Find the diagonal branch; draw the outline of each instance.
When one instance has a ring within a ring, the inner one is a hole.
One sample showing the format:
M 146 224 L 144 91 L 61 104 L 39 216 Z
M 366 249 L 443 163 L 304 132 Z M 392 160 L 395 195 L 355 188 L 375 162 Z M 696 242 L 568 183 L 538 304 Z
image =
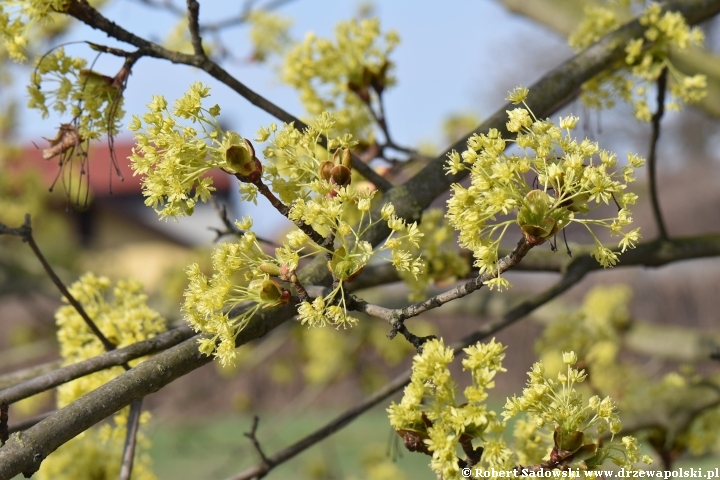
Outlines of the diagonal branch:
M 362 414 L 398 391 L 409 382 L 410 371 L 406 371 L 396 377 L 392 381 L 357 404 L 321 428 L 268 458 L 259 465 L 248 468 L 227 480 L 246 480 L 260 478 L 266 475 L 269 471 L 345 427 Z
M 37 394 L 73 380 L 108 368 L 125 364 L 131 360 L 168 349 L 192 337 L 194 333 L 190 327 L 184 326 L 158 335 L 152 338 L 73 364 L 63 367 L 11 386 L 0 391 L 0 399 L 4 399 L 10 404 Z
M 549 116 L 576 96 L 582 84 L 625 56 L 625 47 L 631 39 L 643 37 L 644 28 L 637 19 L 624 25 L 546 74 L 529 88 L 530 92 L 526 103 L 539 119 Z M 402 186 L 393 189 L 385 194 L 385 200 L 395 203 L 397 214 L 406 218 L 419 219 L 412 216 L 419 207 L 424 208 L 454 183 L 459 182 L 469 172 L 465 170 L 456 175 L 445 175 L 444 166 L 447 154 L 454 150 L 461 151 L 466 148 L 466 139 L 474 134 L 484 133 L 494 128 L 507 137 L 506 121 L 507 117 L 506 111 L 515 107 L 508 103 L 487 119 L 479 126 L 452 145 L 442 154 Z M 689 24 L 696 24 L 720 12 L 720 2 L 716 0 L 676 0 L 663 3 L 664 11 L 673 11 L 681 13 Z M 397 205 L 402 205 L 403 209 L 399 209 Z
M 43 255 L 33 237 L 30 216 L 26 213 L 24 225 L 17 230 L 23 241 L 29 245 L 52 281 L 85 322 L 90 329 L 103 345 L 107 353 L 115 350 L 115 345 L 108 340 L 89 316 L 82 305 L 77 301 L 54 271 Z M 130 480 L 132 468 L 132 460 L 134 456 L 135 437 L 139 424 L 139 415 L 142 401 L 138 400 L 133 403 L 127 425 L 127 437 L 121 471 L 120 480 Z M 128 362 L 121 365 L 127 371 L 131 369 Z M 7 405 L 4 398 L 2 402 L 5 408 L 5 416 L 7 416 Z M 7 427 L 7 420 L 4 425 Z
M 22 241 L 28 244 L 42 265 L 48 276 L 64 297 L 75 309 L 93 333 L 102 343 L 107 352 L 115 349 L 115 345 L 110 342 L 100 330 L 81 305 L 68 290 L 62 281 L 57 275 L 40 250 L 32 234 L 31 218 L 30 214 L 26 214 L 24 223 L 21 227 L 15 228 L 9 228 L 0 222 L 0 234 L 8 234 L 18 236 L 22 239 Z
M 483 274 L 461 285 L 423 301 L 401 309 L 390 309 L 360 301 L 354 302 L 353 307 L 357 310 L 373 316 L 381 318 L 389 322 L 393 327 L 393 331 L 388 338 L 393 338 L 398 333 L 398 329 L 405 319 L 416 316 L 427 311 L 441 306 L 449 302 L 465 296 L 481 288 L 483 284 L 517 265 L 537 242 L 529 241 L 524 235 L 514 250 L 498 261 L 497 269 Z
M 46 419 L 25 431 L 13 435 L 0 452 L 0 480 L 6 480 L 20 473 L 29 476 L 36 472 L 44 458 L 60 446 L 100 421 L 133 402 L 159 390 L 174 380 L 212 361 L 212 357 L 204 355 L 199 351 L 197 341 L 201 336 L 197 335 L 149 359 L 61 409 Z M 265 335 L 295 314 L 294 307 L 283 307 L 255 315 L 244 330 L 237 337 L 238 346 Z

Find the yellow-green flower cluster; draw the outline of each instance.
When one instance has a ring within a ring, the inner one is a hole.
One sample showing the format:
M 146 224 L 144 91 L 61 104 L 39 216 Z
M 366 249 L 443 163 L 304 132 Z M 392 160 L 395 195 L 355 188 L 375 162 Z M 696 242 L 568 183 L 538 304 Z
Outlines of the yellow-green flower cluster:
M 17 61 L 23 61 L 27 59 L 25 48 L 27 44 L 30 27 L 36 23 L 46 23 L 49 19 L 50 14 L 55 11 L 63 11 L 69 2 L 65 0 L 4 0 L 0 5 L 0 37 L 11 58 Z
M 301 322 L 314 326 L 330 325 L 348 327 L 357 322 L 347 314 L 343 285 L 359 275 L 372 256 L 383 250 L 390 250 L 393 263 L 398 270 L 418 274 L 423 262 L 402 247 L 403 242 L 416 246 L 422 235 L 415 223 L 408 224 L 397 216 L 391 204 L 385 205 L 379 218 L 372 219 L 371 210 L 374 192 L 355 188 L 352 183 L 351 137 L 329 138 L 328 149 L 322 147 L 323 138 L 333 130 L 334 119 L 326 112 L 302 133 L 289 124 L 279 130 L 275 124 L 260 130 L 255 141 L 264 142 L 273 137 L 264 151 L 266 162 L 254 172 L 257 176 L 254 181 L 241 184 L 241 198 L 255 202 L 259 187 L 269 184 L 285 205 L 289 206 L 288 217 L 297 224 L 309 226 L 321 237 L 333 236 L 334 245 L 313 244 L 307 253 L 302 253 L 309 236 L 297 228 L 291 231 L 273 257 L 263 253 L 252 232 L 248 231 L 237 243 L 220 245 L 215 251 L 213 259 L 213 275 L 208 279 L 195 264 L 186 270 L 191 281 L 187 290 L 184 310 L 193 328 L 210 335 L 201 342 L 201 350 L 208 354 L 215 353 L 223 363 L 231 362 L 234 356 L 235 339 L 258 308 L 286 304 L 292 295 L 279 281 L 292 289 L 298 280 L 294 273 L 301 256 L 329 255 L 328 267 L 336 280 L 336 287 L 326 296 L 303 302 L 297 307 Z M 218 138 L 220 130 L 215 119 L 219 106 L 204 111 L 200 100 L 208 94 L 206 87 L 196 84 L 191 91 L 176 103 L 175 115 L 210 125 L 205 137 L 218 146 L 208 146 L 205 140 L 196 139 L 197 132 L 189 126 L 180 130 L 166 111 L 165 100 L 157 96 L 143 118 L 148 125 L 147 134 L 137 134 L 142 157 L 135 152 L 132 158 L 136 172 L 146 174 L 145 188 L 149 204 L 164 199 L 169 203 L 161 212 L 173 211 L 190 213 L 194 202 L 190 192 L 203 196 L 209 195 L 209 179 L 200 179 L 200 175 L 211 168 L 221 168 L 229 173 L 241 173 L 250 158 L 259 165 L 250 143 L 230 131 Z M 378 222 L 386 222 L 392 231 L 385 243 L 375 253 L 371 244 L 359 239 Z M 242 313 L 228 311 L 246 302 L 249 309 Z M 249 218 L 238 225 L 241 230 L 248 230 L 252 222 Z M 140 120 L 135 118 L 132 127 L 139 127 Z M 177 192 L 174 196 L 168 192 L 171 187 Z
M 508 112 L 507 130 L 517 134 L 515 140 L 519 153 L 505 154 L 506 142 L 499 131 L 492 128 L 487 134 L 475 135 L 468 140 L 468 149 L 461 154 L 454 151 L 449 154 L 447 169 L 453 175 L 463 170 L 470 170 L 471 185 L 467 188 L 459 184 L 452 185 L 453 194 L 448 203 L 448 220 L 459 233 L 460 245 L 473 251 L 480 273 L 497 271 L 498 247 L 504 234 L 513 223 L 517 223 L 527 239 L 539 245 L 573 222 L 584 225 L 595 239 L 596 247 L 592 254 L 604 268 L 617 264 L 617 253 L 603 246 L 591 227 L 607 227 L 612 235 L 622 236 L 619 246 L 622 251 L 633 247 L 639 238 L 639 228 L 625 233 L 624 228 L 633 223 L 629 207 L 636 202 L 637 195 L 624 192 L 628 183 L 635 181 L 634 170 L 644 164 L 644 159 L 630 153 L 627 166 L 619 166 L 616 154 L 599 148 L 598 144 L 587 139 L 579 141 L 570 135 L 577 122 L 577 117 L 571 116 L 560 119 L 559 123 L 537 119 L 526 106 Z M 591 204 L 609 204 L 613 199 L 619 208 L 617 216 L 603 219 L 579 218 L 591 211 Z M 516 103 L 524 102 L 528 89 L 518 88 L 508 98 Z M 488 282 L 491 287 L 506 288 L 510 283 L 498 277 Z
M 359 275 L 372 256 L 386 250 L 390 251 L 392 264 L 401 272 L 417 275 L 424 262 L 408 249 L 419 248 L 419 242 L 423 235 L 416 223 L 409 224 L 395 214 L 394 207 L 389 203 L 382 208 L 380 218 L 373 218 L 370 212 L 375 191 L 354 188 L 352 180 L 350 148 L 353 144 L 352 136 L 329 137 L 327 150 L 320 145 L 321 138 L 335 131 L 335 119 L 325 111 L 308 129 L 302 132 L 287 124 L 279 131 L 276 125 L 261 129 L 255 140 L 261 142 L 271 140 L 263 152 L 268 163 L 263 166 L 263 176 L 284 203 L 290 205 L 289 219 L 311 226 L 320 236 L 332 235 L 340 245 L 324 252 L 333 256 L 328 266 L 339 282 L 337 287 L 328 296 L 316 298 L 313 302 L 303 302 L 299 307 L 300 320 L 312 326 L 323 326 L 329 324 L 343 327 L 354 324 L 356 320 L 346 315 L 343 285 Z M 378 222 L 387 222 L 392 234 L 376 252 L 369 243 L 359 239 Z M 240 190 L 246 199 L 255 199 L 256 187 L 250 185 Z M 342 297 L 339 305 L 333 304 L 338 293 Z
M 422 440 L 432 455 L 431 468 L 441 477 L 448 480 L 461 478 L 457 455 L 458 442 L 478 438 L 483 440 L 484 451 L 478 468 L 493 468 L 505 470 L 512 468 L 510 461 L 512 454 L 497 433 L 503 430 L 502 422 L 496 419 L 496 414 L 482 403 L 488 398 L 486 390 L 494 387 L 494 378 L 497 372 L 506 371 L 502 367 L 505 347 L 493 340 L 486 344 L 479 343 L 464 350 L 467 356 L 463 361 L 463 369 L 472 372 L 472 382 L 464 391 L 466 402 L 459 405 L 456 401 L 456 384 L 452 378 L 448 367 L 454 356 L 452 349 L 445 346 L 442 340 L 431 340 L 424 344 L 422 353 L 414 358 L 410 384 L 406 387 L 400 404 L 392 403 L 388 409 L 391 425 L 403 436 L 410 435 Z
M 420 239 L 417 248 L 406 242 L 402 245 L 412 256 L 421 258 L 424 264 L 419 273 L 413 275 L 405 271 L 400 272 L 401 279 L 411 288 L 410 301 L 420 301 L 426 298 L 425 295 L 430 285 L 452 283 L 468 275 L 470 271 L 470 264 L 467 258 L 463 257 L 457 249 L 453 228 L 444 217 L 444 212 L 440 209 L 429 209 L 424 212 L 418 229 L 423 235 Z
M 142 291 L 142 286 L 137 281 L 119 281 L 112 291 L 109 279 L 88 273 L 69 288 L 70 293 L 82 304 L 84 309 L 100 330 L 115 346 L 121 348 L 156 335 L 166 329 L 166 321 L 146 305 L 147 297 Z M 63 478 L 86 480 L 118 477 L 125 439 L 128 408 L 116 413 L 111 422 L 84 432 L 61 447 L 44 460 L 38 474 L 41 480 Z M 72 364 L 104 353 L 104 347 L 72 306 L 66 305 L 56 311 L 60 352 L 65 364 Z M 73 381 L 58 387 L 57 407 L 61 408 L 113 379 L 123 372 L 122 367 L 114 367 Z M 150 446 L 149 441 L 141 431 L 137 437 L 137 448 L 133 471 L 133 478 L 152 480 L 156 478 L 151 469 L 151 461 L 146 452 Z M 147 423 L 150 414 L 143 413 L 140 422 Z M 129 363 L 133 366 L 143 360 L 139 359 Z
M 206 338 L 200 339 L 200 351 L 208 355 L 213 354 L 218 357 L 223 365 L 231 364 L 235 356 L 235 341 L 238 334 L 247 324 L 252 316 L 261 309 L 287 303 L 290 295 L 277 281 L 271 279 L 267 271 L 280 270 L 278 263 L 288 271 L 294 271 L 299 260 L 299 244 L 304 243 L 307 237 L 299 231 L 289 234 L 290 242 L 278 250 L 276 259 L 264 253 L 253 232 L 249 230 L 252 225 L 250 218 L 245 218 L 236 225 L 245 232 L 235 243 L 221 243 L 214 249 L 212 257 L 213 273 L 211 278 L 202 273 L 198 264 L 191 264 L 186 270 L 189 280 L 183 307 L 185 318 L 196 331 L 207 334 Z
M 123 100 L 119 90 L 113 83 L 113 79 L 86 68 L 86 61 L 78 57 L 70 57 L 65 54 L 64 48 L 60 47 L 48 54 L 39 58 L 31 77 L 31 81 L 27 88 L 30 96 L 27 107 L 39 110 L 44 118 L 48 116 L 51 109 L 61 114 L 70 113 L 74 120 L 81 142 L 96 139 L 105 134 L 115 135 L 119 130 L 120 122 L 124 115 L 122 107 Z
M 85 431 L 61 446 L 44 460 L 37 474 L 38 480 L 55 480 L 59 479 L 90 480 L 119 478 L 125 435 L 125 427 L 124 422 L 121 427 L 116 425 L 112 427 L 108 424 Z M 132 472 L 132 478 L 139 480 L 156 480 L 157 476 L 152 472 L 152 460 L 148 452 L 150 448 L 150 442 L 141 430 L 137 435 L 136 452 Z M 113 422 L 119 422 L 120 413 L 113 418 Z M 112 436 L 107 435 L 112 432 Z
M 546 378 L 542 362 L 535 363 L 528 375 L 529 381 L 521 397 L 508 398 L 503 414 L 506 421 L 525 411 L 537 427 L 549 430 L 553 435 L 551 459 L 562 465 L 579 467 L 592 470 L 602 465 L 605 460 L 609 459 L 616 465 L 632 469 L 634 464 L 640 461 L 639 447 L 635 438 L 626 436 L 622 440 L 622 445 L 611 443 L 601 446 L 598 437 L 609 431 L 613 436 L 620 432 L 622 427 L 615 402 L 608 396 L 601 400 L 597 395 L 591 397 L 585 405 L 583 397 L 575 388 L 587 378 L 585 371 L 571 367 L 579 361 L 575 352 L 562 352 L 562 359 L 567 368 L 565 372 L 558 373 L 557 380 Z M 525 433 L 535 436 L 535 441 L 542 441 L 543 437 L 535 435 L 535 431 L 525 427 Z M 530 463 L 540 462 L 543 458 L 533 458 Z M 650 458 L 643 457 L 643 462 L 650 463 Z M 543 451 L 536 445 L 535 452 Z
M 351 133 L 357 138 L 372 142 L 372 117 L 367 105 L 372 99 L 371 91 L 379 92 L 396 82 L 390 72 L 392 65 L 388 58 L 400 40 L 393 30 L 382 36 L 378 19 L 363 19 L 339 23 L 335 30 L 336 37 L 335 41 L 317 38 L 312 32 L 300 43 L 291 49 L 286 56 L 283 68 L 283 80 L 298 90 L 302 101 L 308 113 L 313 117 L 330 110 L 337 119 L 336 133 Z
M 135 115 L 127 128 L 135 132 L 136 145 L 130 158 L 134 172 L 143 175 L 143 194 L 147 197 L 145 203 L 155 209 L 162 218 L 192 215 L 196 202 L 209 200 L 213 190 L 212 179 L 203 175 L 213 169 L 222 169 L 231 174 L 239 173 L 244 165 L 251 161 L 254 153 L 250 144 L 238 134 L 232 131 L 222 132 L 217 119 L 221 109 L 217 104 L 207 109 L 203 107 L 202 100 L 209 96 L 209 87 L 197 82 L 190 87 L 189 91 L 176 101 L 170 112 L 166 99 L 161 95 L 153 96 L 153 100 L 148 106 L 149 112 L 139 117 Z M 189 119 L 190 125 L 182 124 Z
M 158 313 L 147 306 L 147 296 L 142 291 L 142 285 L 136 281 L 119 281 L 112 290 L 110 282 L 106 277 L 96 277 L 93 273 L 88 273 L 68 288 L 70 292 L 83 306 L 88 315 L 111 343 L 117 347 L 121 348 L 154 336 L 166 330 L 166 322 Z M 77 312 L 73 306 L 67 305 L 58 309 L 56 316 L 60 353 L 66 365 L 98 356 L 105 352 L 104 347 Z M 113 379 L 123 371 L 121 367 L 113 367 L 78 379 L 58 387 L 58 407 L 63 407 L 80 397 Z
M 625 333 L 632 332 L 632 325 L 628 307 L 631 291 L 621 284 L 608 287 L 594 287 L 586 296 L 580 309 L 566 314 L 555 315 L 534 347 L 540 355 L 547 375 L 553 375 L 567 368 L 559 359 L 562 350 L 573 350 L 577 352 L 579 361 L 591 374 L 588 390 L 598 394 L 609 394 L 616 398 L 625 419 L 635 424 L 642 424 L 659 419 L 671 425 L 677 422 L 686 426 L 684 431 L 675 433 L 672 442 L 674 451 L 688 450 L 693 456 L 720 451 L 720 409 L 713 407 L 700 414 L 690 423 L 686 423 L 685 416 L 688 410 L 694 410 L 713 403 L 716 393 L 707 387 L 718 382 L 717 375 L 706 377 L 699 375 L 685 365 L 658 378 L 642 366 L 624 361 L 620 354 L 621 348 L 626 339 Z
M 594 108 L 612 108 L 616 96 L 633 105 L 635 116 L 640 120 L 649 122 L 652 117 L 648 100 L 650 84 L 658 79 L 664 69 L 668 69 L 670 92 L 673 98 L 666 108 L 678 111 L 684 103 L 696 103 L 706 95 L 706 75 L 698 74 L 689 77 L 675 68 L 671 60 L 671 52 L 684 50 L 691 45 L 701 46 L 705 38 L 702 30 L 697 27 L 690 28 L 681 13 L 668 11 L 664 12 L 658 3 L 650 3 L 640 17 L 640 23 L 646 28 L 643 37 L 630 41 L 625 49 L 626 57 L 612 68 L 584 84 L 582 98 L 585 104 Z M 578 49 L 586 48 L 606 34 L 618 28 L 620 24 L 622 13 L 609 6 L 590 6 L 586 11 L 586 18 L 569 38 L 570 45 Z
M 288 31 L 292 24 L 291 20 L 274 13 L 259 9 L 253 11 L 248 15 L 247 20 L 250 26 L 249 34 L 253 47 L 252 59 L 258 61 L 264 61 L 272 54 L 281 54 L 287 47 L 291 40 Z

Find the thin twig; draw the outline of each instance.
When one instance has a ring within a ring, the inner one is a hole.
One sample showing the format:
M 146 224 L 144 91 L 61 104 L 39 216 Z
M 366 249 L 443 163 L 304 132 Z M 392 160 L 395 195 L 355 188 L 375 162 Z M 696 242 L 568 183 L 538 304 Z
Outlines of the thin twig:
M 216 32 L 223 29 L 241 25 L 248 21 L 254 2 L 248 1 L 239 15 L 221 20 L 217 22 L 213 23 L 204 24 L 200 26 L 200 31 Z M 265 6 L 261 7 L 262 11 L 269 12 L 295 0 L 276 0 L 267 3 Z
M 11 372 L 0 376 L 0 391 L 31 379 L 43 374 L 54 371 L 63 365 L 61 360 L 55 360 L 53 361 L 47 362 Z
M 259 418 L 256 414 L 253 418 L 252 426 L 250 432 L 243 433 L 245 437 L 249 438 L 254 448 L 260 457 L 262 465 L 269 465 L 269 461 L 262 448 L 256 435 L 259 422 Z
M 127 430 L 119 478 L 121 480 L 130 480 L 132 471 L 137 435 L 142 408 L 142 398 L 132 402 L 127 422 Z
M 461 285 L 423 301 L 401 309 L 390 309 L 362 301 L 356 301 L 350 306 L 354 309 L 387 321 L 393 326 L 388 338 L 394 338 L 397 333 L 403 333 L 409 341 L 414 342 L 404 333 L 408 330 L 399 328 L 406 319 L 419 315 L 427 311 L 441 306 L 449 302 L 465 296 L 479 289 L 488 281 L 518 264 L 532 247 L 539 242 L 528 240 L 524 235 L 517 244 L 516 248 L 498 262 L 497 269 L 483 274 Z
M 274 194 L 261 179 L 259 179 L 253 183 L 258 189 L 259 193 L 263 195 L 280 214 L 289 219 L 290 208 L 274 195 Z M 315 231 L 312 226 L 300 220 L 290 220 L 314 242 L 319 246 L 323 245 L 325 238 Z
M 19 236 L 23 242 L 28 244 L 42 265 L 48 276 L 64 297 L 75 309 L 93 333 L 101 342 L 106 350 L 110 351 L 115 349 L 115 345 L 108 340 L 89 316 L 82 305 L 77 301 L 57 275 L 40 250 L 32 234 L 31 219 L 30 214 L 26 214 L 24 223 L 21 227 L 13 229 L 6 226 L 0 223 L 0 234 L 9 234 Z
M 649 191 L 653 214 L 658 228 L 660 238 L 667 239 L 668 235 L 660 207 L 657 190 L 657 180 L 656 176 L 657 154 L 656 149 L 660 134 L 660 123 L 664 113 L 668 70 L 665 66 L 657 80 L 657 109 L 652 118 L 652 132 L 650 144 L 650 148 L 647 160 L 649 181 Z
M 200 34 L 199 19 L 199 12 L 200 6 L 197 0 L 187 0 L 188 19 L 190 38 L 191 36 L 191 41 L 195 55 L 203 57 L 206 56 L 202 46 L 202 39 Z
M 213 230 L 217 235 L 215 239 L 216 242 L 224 236 L 229 235 L 240 236 L 246 233 L 245 231 L 237 228 L 229 219 L 227 212 L 227 204 L 220 204 L 214 196 L 210 196 L 210 201 L 211 205 L 218 215 L 225 228 L 224 231 L 214 227 L 209 227 L 209 229 Z M 275 242 L 256 235 L 256 238 L 259 242 L 267 244 L 271 246 L 278 246 Z
M 229 480 L 247 480 L 262 477 L 275 467 L 292 458 L 313 445 L 345 427 L 360 415 L 398 391 L 409 382 L 409 370 L 398 376 L 389 383 L 360 402 L 321 428 L 288 447 L 267 458 L 267 462 L 247 469 L 228 479 Z

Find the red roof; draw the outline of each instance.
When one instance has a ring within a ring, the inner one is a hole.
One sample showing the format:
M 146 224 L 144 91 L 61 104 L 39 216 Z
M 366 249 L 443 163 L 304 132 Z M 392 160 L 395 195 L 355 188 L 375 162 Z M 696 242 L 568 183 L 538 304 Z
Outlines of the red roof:
M 128 158 L 131 154 L 135 143 L 126 141 L 117 141 L 114 145 L 115 156 L 119 170 L 123 178 L 119 177 L 113 165 L 109 148 L 107 142 L 94 142 L 89 150 L 87 171 L 90 187 L 96 197 L 108 196 L 112 190 L 112 195 L 138 195 L 142 194 L 141 175 L 134 176 Z M 57 177 L 60 169 L 58 157 L 45 160 L 40 149 L 47 147 L 47 140 L 41 140 L 37 146 L 32 145 L 23 149 L 22 160 L 19 164 L 23 170 L 27 168 L 41 172 L 43 181 L 49 188 Z M 209 174 L 213 179 L 213 185 L 219 191 L 227 191 L 230 187 L 231 183 L 229 175 L 219 170 L 214 170 Z M 79 162 L 80 158 L 74 161 Z

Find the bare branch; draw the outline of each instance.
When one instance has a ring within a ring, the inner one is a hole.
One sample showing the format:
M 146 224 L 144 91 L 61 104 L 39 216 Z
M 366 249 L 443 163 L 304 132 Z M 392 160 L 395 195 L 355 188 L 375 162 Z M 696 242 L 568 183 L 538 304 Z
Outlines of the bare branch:
M 61 360 L 56 360 L 19 370 L 0 376 L 0 391 L 46 373 L 51 372 L 59 368 L 62 364 Z
M 259 423 L 259 418 L 256 414 L 253 418 L 253 423 L 250 432 L 243 433 L 245 434 L 243 435 L 250 439 L 256 451 L 261 459 L 261 464 L 269 466 L 270 464 L 269 460 L 264 453 L 258 440 L 256 436 L 257 430 Z
M 199 12 L 200 6 L 198 0 L 187 0 L 188 19 L 191 41 L 195 55 L 203 57 L 206 56 L 202 46 L 202 41 L 200 33 L 199 20 Z
M 657 179 L 656 175 L 657 157 L 657 153 L 656 149 L 660 134 L 660 123 L 664 113 L 667 82 L 668 68 L 664 67 L 656 83 L 657 87 L 657 109 L 652 118 L 652 132 L 648 157 L 647 159 L 650 197 L 653 214 L 658 228 L 660 238 L 667 239 L 668 235 L 660 207 L 657 191 Z
M 107 351 L 115 350 L 115 345 L 108 340 L 89 316 L 82 305 L 77 301 L 54 271 L 40 250 L 32 234 L 32 230 L 30 214 L 26 214 L 24 226 L 13 229 L 8 227 L 0 223 L 0 234 L 9 234 L 18 236 L 29 245 L 35 255 L 42 265 L 48 276 L 64 297 L 75 309 L 93 333 L 101 342 Z
M 253 5 L 254 1 L 246 1 L 241 13 L 237 16 L 224 19 L 214 23 L 204 24 L 200 26 L 200 31 L 216 32 L 223 29 L 241 25 L 248 21 Z M 274 10 L 295 0 L 274 0 L 259 8 L 267 12 Z
M 214 196 L 210 196 L 210 201 L 211 205 L 218 215 L 225 228 L 224 231 L 214 227 L 209 227 L 209 229 L 215 231 L 217 235 L 215 239 L 216 242 L 225 235 L 234 235 L 238 236 L 242 235 L 246 232 L 237 228 L 229 219 L 227 211 L 227 206 L 224 204 L 221 205 Z M 260 237 L 256 235 L 256 239 L 260 242 L 274 247 L 278 246 L 273 241 Z
M 245 480 L 262 477 L 275 467 L 292 458 L 313 445 L 345 427 L 360 415 L 398 391 L 409 382 L 410 371 L 406 371 L 398 376 L 389 383 L 360 402 L 321 428 L 272 456 L 267 458 L 267 462 L 247 469 L 228 479 L 229 480 Z
M 119 476 L 120 480 L 130 480 L 134 459 L 137 435 L 139 424 L 140 416 L 142 409 L 142 398 L 132 402 L 127 422 L 127 426 L 126 439 L 124 447 L 120 472 Z
M 9 432 L 10 434 L 25 430 L 35 425 L 49 416 L 56 412 L 54 411 L 48 411 L 50 412 L 45 412 L 16 423 L 9 427 Z
M 131 360 L 165 350 L 195 335 L 190 327 L 184 326 L 161 334 L 149 339 L 70 365 L 54 370 L 0 391 L 0 399 L 4 399 L 10 404 L 37 394 L 73 380 L 108 368 L 125 364 Z
M 423 301 L 401 309 L 390 309 L 360 301 L 354 303 L 353 307 L 357 310 L 388 321 L 393 327 L 393 331 L 388 338 L 393 338 L 398 332 L 398 327 L 403 323 L 405 319 L 413 317 L 432 309 L 439 307 L 451 301 L 465 296 L 479 289 L 486 282 L 511 268 L 522 260 L 530 249 L 539 243 L 529 240 L 524 235 L 513 251 L 499 261 L 497 270 L 483 274 L 461 285 Z

